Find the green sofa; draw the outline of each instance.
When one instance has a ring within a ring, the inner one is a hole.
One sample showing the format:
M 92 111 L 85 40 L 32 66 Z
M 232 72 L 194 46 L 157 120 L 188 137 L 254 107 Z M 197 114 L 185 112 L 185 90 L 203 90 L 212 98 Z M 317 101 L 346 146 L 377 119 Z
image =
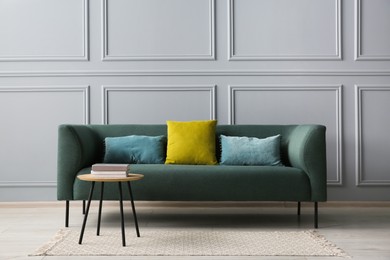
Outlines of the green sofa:
M 321 125 L 217 125 L 216 134 L 230 136 L 247 136 L 261 138 L 281 134 L 281 159 L 284 166 L 245 166 L 213 165 L 131 164 L 131 172 L 143 174 L 145 179 L 131 183 L 135 200 L 154 201 L 289 201 L 298 202 L 298 214 L 300 214 L 300 202 L 314 202 L 314 227 L 318 228 L 318 202 L 326 201 L 327 197 L 326 176 L 326 160 L 325 127 Z M 113 137 L 131 135 L 147 135 L 152 136 L 167 135 L 167 125 L 138 125 L 134 124 L 118 125 L 59 125 L 58 147 L 57 200 L 66 201 L 65 227 L 69 222 L 69 201 L 76 200 L 84 201 L 88 198 L 90 183 L 78 180 L 77 175 L 90 172 L 92 164 L 102 162 L 105 150 L 104 143 L 105 137 Z M 114 200 L 118 199 L 117 185 L 112 185 L 108 183 L 105 187 L 104 200 Z M 217 142 L 217 159 L 220 155 L 219 146 Z M 95 192 L 93 199 L 98 199 L 99 192 Z

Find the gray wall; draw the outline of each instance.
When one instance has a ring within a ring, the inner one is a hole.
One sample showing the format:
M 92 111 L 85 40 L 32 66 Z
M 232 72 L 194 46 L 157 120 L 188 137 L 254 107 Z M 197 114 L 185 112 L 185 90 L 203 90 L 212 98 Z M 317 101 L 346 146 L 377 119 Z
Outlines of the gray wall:
M 57 126 L 62 123 L 93 124 L 137 123 L 163 123 L 168 120 L 218 119 L 220 124 L 278 124 L 319 123 L 327 126 L 329 200 L 390 200 L 390 140 L 389 136 L 390 82 L 390 0 L 122 0 L 0 0 L 0 112 L 1 118 L 0 141 L 0 200 L 56 200 L 56 170 Z

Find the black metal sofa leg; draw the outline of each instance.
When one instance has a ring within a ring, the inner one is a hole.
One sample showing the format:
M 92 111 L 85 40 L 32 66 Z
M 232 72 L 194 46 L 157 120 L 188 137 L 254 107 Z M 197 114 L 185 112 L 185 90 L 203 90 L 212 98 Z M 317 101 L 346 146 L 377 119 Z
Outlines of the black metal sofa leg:
M 317 229 L 318 227 L 318 202 L 314 202 L 314 228 Z M 300 216 L 301 214 L 301 202 L 298 202 L 297 205 L 297 215 Z
M 69 200 L 66 200 L 66 204 L 65 215 L 65 227 L 69 227 Z
M 65 227 L 69 227 L 69 212 L 70 204 L 69 200 L 66 200 L 65 217 Z M 83 200 L 82 208 L 82 212 L 85 216 L 86 206 L 86 202 L 87 201 Z
M 298 202 L 297 205 L 297 215 L 300 216 L 301 214 L 301 202 Z
M 314 202 L 314 228 L 317 229 L 318 227 L 318 202 Z

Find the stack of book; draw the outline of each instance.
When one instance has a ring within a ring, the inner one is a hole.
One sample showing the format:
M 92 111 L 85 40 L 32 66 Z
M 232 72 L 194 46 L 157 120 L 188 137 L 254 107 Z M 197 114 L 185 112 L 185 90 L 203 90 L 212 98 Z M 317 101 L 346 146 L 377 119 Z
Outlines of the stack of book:
M 109 164 L 100 163 L 92 165 L 91 174 L 92 174 L 98 177 L 115 178 L 120 178 L 127 177 L 128 175 L 130 165 L 128 164 Z

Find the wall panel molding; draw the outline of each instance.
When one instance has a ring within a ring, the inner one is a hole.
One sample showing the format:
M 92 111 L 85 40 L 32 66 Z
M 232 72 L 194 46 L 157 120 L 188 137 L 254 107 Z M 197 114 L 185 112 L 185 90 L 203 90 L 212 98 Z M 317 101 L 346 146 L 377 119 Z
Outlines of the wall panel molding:
M 334 179 L 328 179 L 327 182 L 328 185 L 336 186 L 340 186 L 343 184 L 342 167 L 343 163 L 342 162 L 342 115 L 342 85 L 312 85 L 308 86 L 296 85 L 230 85 L 229 88 L 229 124 L 236 124 L 237 119 L 236 112 L 236 97 L 237 93 L 242 92 L 254 91 L 257 92 L 267 91 L 276 92 L 287 91 L 300 92 L 304 93 L 309 91 L 322 92 L 334 92 L 334 101 L 336 105 L 336 114 L 334 119 L 336 151 L 333 152 L 336 154 L 336 175 Z M 278 104 L 279 106 L 283 106 L 283 104 Z
M 83 119 L 85 124 L 89 124 L 90 118 L 90 87 L 86 85 L 66 85 L 62 86 L 29 86 L 23 87 L 25 86 L 5 87 L 0 87 L 0 93 L 11 92 L 37 93 L 46 92 L 65 93 L 70 92 L 81 93 L 83 96 L 83 113 L 84 117 Z
M 79 70 L 75 71 L 71 70 L 57 71 L 49 71 L 0 71 L 0 78 L 14 78 L 37 77 L 127 77 L 146 76 L 150 77 L 169 76 L 249 76 L 247 77 L 256 76 L 279 76 L 283 77 L 288 76 L 342 76 L 347 77 L 352 76 L 356 77 L 373 76 L 381 76 L 385 77 L 390 76 L 390 70 Z
M 164 60 L 171 61 L 186 60 L 190 61 L 207 60 L 215 60 L 215 0 L 207 0 L 208 8 L 208 14 L 207 14 L 209 21 L 208 30 L 207 34 L 209 38 L 207 44 L 207 51 L 201 54 L 197 53 L 175 53 L 171 51 L 171 53 L 155 53 L 141 54 L 115 54 L 117 55 L 110 54 L 110 50 L 109 27 L 109 19 L 108 10 L 109 0 L 103 0 L 102 3 L 102 51 L 103 49 L 102 58 L 103 61 L 144 61 L 142 60 L 151 61 L 159 61 Z M 198 0 L 197 0 L 196 3 L 202 3 Z M 186 36 L 180 35 L 181 38 Z M 179 20 L 176 24 L 180 24 Z
M 322 123 L 327 124 L 328 172 L 328 199 L 373 200 L 390 200 L 390 176 L 386 171 L 386 155 L 390 153 L 390 139 L 383 138 L 390 129 L 390 121 L 386 112 L 390 109 L 390 0 L 154 0 L 0 0 L 0 106 L 2 121 L 0 128 L 3 135 L 0 156 L 4 159 L 0 168 L 0 185 L 6 200 L 55 199 L 55 178 L 56 126 L 61 123 L 90 124 L 165 124 L 167 120 L 183 120 L 217 119 L 221 124 Z M 28 176 L 14 169 L 21 157 L 32 173 Z M 26 190 L 32 190 L 34 198 L 29 196 Z
M 375 107 L 383 111 L 388 111 L 385 106 L 390 107 L 390 94 L 388 100 L 386 100 L 381 104 L 379 99 L 375 99 L 375 103 L 371 104 L 367 102 L 363 102 L 364 95 L 371 92 L 375 92 L 382 93 L 382 98 L 384 93 L 390 93 L 390 85 L 355 85 L 356 115 L 356 144 L 356 152 L 355 156 L 356 168 L 356 186 L 390 186 L 390 177 L 386 179 L 380 179 L 368 176 L 373 172 L 380 171 L 388 173 L 388 169 L 387 165 L 388 161 L 386 158 L 383 158 L 385 165 L 381 165 L 374 163 L 377 168 L 373 168 L 366 172 L 364 168 L 365 159 L 364 152 L 369 153 L 368 148 L 371 154 L 376 153 L 388 155 L 390 151 L 388 148 L 385 152 L 380 152 L 381 146 L 387 146 L 384 139 L 380 133 L 372 133 L 367 136 L 371 139 L 368 141 L 371 145 L 376 144 L 375 150 L 371 147 L 364 147 L 364 126 L 365 122 L 372 118 L 377 120 L 377 118 L 381 119 L 385 119 L 383 127 L 376 123 L 375 127 L 370 125 L 370 128 L 379 131 L 383 129 L 387 134 L 386 126 L 388 119 L 387 115 L 370 115 L 370 118 L 364 118 L 365 107 Z M 370 138 L 375 138 L 378 140 L 373 140 Z
M 104 85 L 102 88 L 102 116 L 103 114 L 102 123 L 105 124 L 109 124 L 109 97 L 110 93 L 121 92 L 135 92 L 133 93 L 142 92 L 150 93 L 157 92 L 163 92 L 167 93 L 174 92 L 180 92 L 184 93 L 189 92 L 207 92 L 209 96 L 207 101 L 210 108 L 209 115 L 209 119 L 211 120 L 216 118 L 216 85 L 154 85 L 132 86 Z
M 59 61 L 63 62 L 78 61 L 89 61 L 89 0 L 77 0 L 81 6 L 81 13 L 79 18 L 76 19 L 81 19 L 82 33 L 81 40 L 79 48 L 78 53 L 70 54 L 49 54 L 39 53 L 39 51 L 34 51 L 34 54 L 28 54 L 30 55 L 22 54 L 7 54 L 5 55 L 0 53 L 0 61 L 21 62 L 32 61 L 36 62 L 47 61 Z M 42 6 L 38 6 L 41 10 L 45 4 L 42 2 Z M 62 46 L 59 45 L 55 47 L 58 49 Z M 39 37 L 39 35 L 35 35 L 35 37 Z M 44 41 L 42 44 L 46 44 Z M 1 8 L 1 1 L 0 6 Z
M 14 86 L 0 87 L 0 96 L 4 93 L 27 93 L 25 94 L 34 93 L 79 93 L 82 95 L 83 103 L 83 124 L 89 124 L 89 112 L 90 108 L 89 93 L 89 86 L 79 86 L 69 85 L 67 86 L 27 86 Z M 36 188 L 41 187 L 56 187 L 56 181 L 0 181 L 0 187 L 6 187 L 11 188 L 34 187 Z M 23 147 L 27 149 L 29 147 Z
M 365 1 L 363 0 L 355 0 L 355 60 L 358 61 L 390 61 L 390 47 L 388 53 L 376 54 L 364 54 L 363 51 L 363 43 L 362 43 L 364 35 L 363 29 L 363 23 L 365 19 L 362 16 L 363 9 L 362 8 L 362 1 Z M 385 30 L 386 30 L 383 34 L 388 36 L 387 27 L 384 26 Z M 383 27 L 383 24 L 378 24 L 376 30 L 377 32 L 382 25 Z M 369 1 L 370 5 L 374 5 L 375 1 Z M 372 40 L 378 41 L 378 39 L 374 39 Z
M 334 12 L 335 19 L 334 23 L 336 24 L 334 31 L 335 42 L 331 45 L 335 46 L 334 53 L 329 54 L 325 53 L 307 54 L 298 54 L 280 53 L 280 51 L 274 53 L 266 54 L 257 54 L 255 53 L 243 55 L 237 54 L 237 47 L 235 43 L 236 32 L 235 23 L 235 0 L 229 0 L 228 10 L 228 16 L 229 50 L 228 56 L 230 61 L 237 61 L 260 60 L 289 60 L 293 61 L 306 60 L 342 60 L 342 52 L 341 48 L 342 44 L 341 29 L 341 20 L 342 22 L 341 13 L 341 0 L 334 0 Z M 273 24 L 271 21 L 267 24 Z M 241 4 L 244 2 L 240 2 Z
M 42 181 L 38 182 L 30 181 L 26 182 L 18 181 L 4 181 L 0 182 L 0 187 L 7 188 L 13 188 L 32 187 L 36 188 L 43 187 L 57 187 L 57 182 L 55 181 Z

